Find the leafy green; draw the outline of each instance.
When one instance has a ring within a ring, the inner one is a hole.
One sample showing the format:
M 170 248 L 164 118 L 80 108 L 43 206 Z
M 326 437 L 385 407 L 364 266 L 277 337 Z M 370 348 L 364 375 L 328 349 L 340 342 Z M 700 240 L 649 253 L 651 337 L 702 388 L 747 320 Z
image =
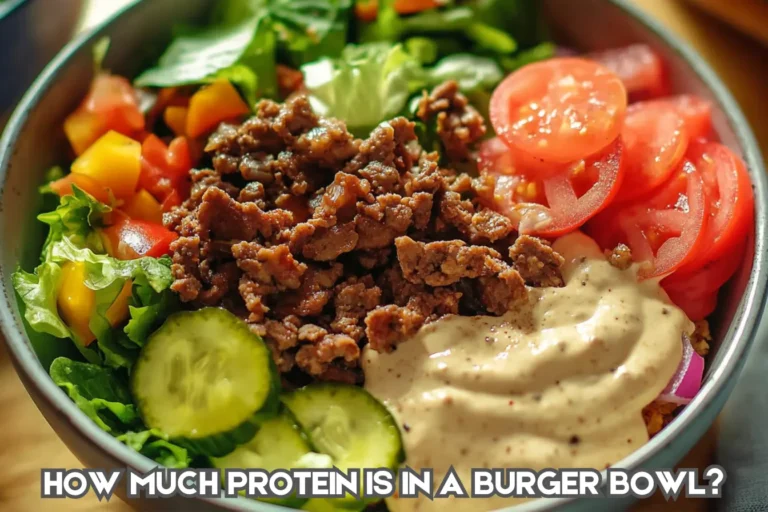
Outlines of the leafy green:
M 183 468 L 188 466 L 190 458 L 186 449 L 171 443 L 166 435 L 155 429 L 147 429 L 141 420 L 132 399 L 126 379 L 122 373 L 94 364 L 80 362 L 59 356 L 52 362 L 49 372 L 53 381 L 66 392 L 79 408 L 101 428 L 131 448 L 167 467 L 174 468 Z
M 52 245 L 67 237 L 80 246 L 87 247 L 97 251 L 104 251 L 102 240 L 94 230 L 94 228 L 101 226 L 104 214 L 111 211 L 110 207 L 98 201 L 73 184 L 73 194 L 62 197 L 56 210 L 38 215 L 38 220 L 49 225 L 49 232 L 41 253 L 41 261 L 48 261 Z
M 60 265 L 50 262 L 45 262 L 36 268 L 35 273 L 29 273 L 20 269 L 13 273 L 12 278 L 13 285 L 20 298 L 25 305 L 24 315 L 31 328 L 37 331 L 52 335 L 59 338 L 67 338 L 71 336 L 69 329 L 60 318 L 57 311 L 57 298 L 61 273 Z
M 318 114 L 336 117 L 345 121 L 350 130 L 362 135 L 383 121 L 395 116 L 403 110 L 411 93 L 423 86 L 423 74 L 419 61 L 403 50 L 401 45 L 391 45 L 387 43 L 373 43 L 347 46 L 339 59 L 325 58 L 302 67 L 312 106 Z
M 480 89 L 492 89 L 504 76 L 501 68 L 494 59 L 470 54 L 454 54 L 442 59 L 432 68 L 428 70 L 429 84 L 436 85 L 448 80 L 456 80 L 464 93 Z
M 529 49 L 520 52 L 514 56 L 510 57 L 504 57 L 500 59 L 500 63 L 506 72 L 510 72 L 531 63 L 546 59 L 554 56 L 555 50 L 555 45 L 550 42 L 543 42 Z
M 148 337 L 170 313 L 178 308 L 176 297 L 169 289 L 157 294 L 149 287 L 138 286 L 135 296 L 139 296 L 139 306 L 129 306 L 131 318 L 125 327 L 124 332 L 129 340 L 140 347 L 144 345 Z
M 53 381 L 66 392 L 75 403 L 82 410 L 102 429 L 111 433 L 119 433 L 141 425 L 141 421 L 134 405 L 125 379 L 118 373 L 109 369 L 94 364 L 75 361 L 61 357 L 54 360 L 50 368 L 50 374 Z
M 278 48 L 281 54 L 285 56 L 288 64 L 297 67 L 322 57 L 336 57 L 340 55 L 346 44 L 353 0 L 270 0 L 268 8 L 278 36 Z
M 179 469 L 188 467 L 190 460 L 187 450 L 170 442 L 165 434 L 155 429 L 151 429 L 136 432 L 130 431 L 116 437 L 117 439 L 125 444 L 129 447 L 166 467 Z
M 437 58 L 439 49 L 437 44 L 434 40 L 424 37 L 412 37 L 404 41 L 404 49 L 422 64 L 432 64 Z
M 187 31 L 175 38 L 160 58 L 156 66 L 145 71 L 135 79 L 136 86 L 163 87 L 207 83 L 217 77 L 240 78 L 234 81 L 235 85 L 246 88 L 245 97 L 256 97 L 255 81 L 261 94 L 273 96 L 276 92 L 276 83 L 274 54 L 275 38 L 266 15 L 249 17 L 236 23 L 228 24 L 215 24 L 201 30 Z M 243 66 L 252 72 L 253 76 L 244 74 Z M 232 71 L 232 66 L 242 66 Z

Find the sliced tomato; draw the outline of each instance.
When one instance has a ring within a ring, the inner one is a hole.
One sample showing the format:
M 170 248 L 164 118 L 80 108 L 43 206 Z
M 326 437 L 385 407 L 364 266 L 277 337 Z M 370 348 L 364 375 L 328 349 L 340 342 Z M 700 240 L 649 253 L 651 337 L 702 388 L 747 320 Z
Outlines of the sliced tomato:
M 711 137 L 713 132 L 712 119 L 712 103 L 694 95 L 680 95 L 662 99 L 656 101 L 668 104 L 675 108 L 685 121 L 686 128 L 691 139 L 703 137 Z
M 625 47 L 611 49 L 586 55 L 586 57 L 595 60 L 618 75 L 624 84 L 629 95 L 634 99 L 649 99 L 664 95 L 668 88 L 665 78 L 664 68 L 662 60 L 647 44 L 636 44 Z
M 619 203 L 611 206 L 595 217 L 588 226 L 588 231 L 603 249 L 612 249 L 620 243 L 629 245 L 634 261 L 650 262 L 650 266 L 643 267 L 638 274 L 642 279 L 669 274 L 696 258 L 702 249 L 709 211 L 709 203 L 705 196 L 703 180 L 695 165 L 686 159 L 672 177 L 651 196 L 631 203 Z
M 489 175 L 495 176 L 494 201 L 496 208 L 517 223 L 518 231 L 522 234 L 532 234 L 549 237 L 556 237 L 577 229 L 608 205 L 619 189 L 623 175 L 623 150 L 621 140 L 617 139 L 611 146 L 598 155 L 569 166 L 568 172 L 549 177 L 538 182 L 527 182 L 523 176 L 504 173 L 504 169 L 515 168 L 514 163 L 509 163 L 509 156 L 495 159 L 496 167 L 482 160 L 484 153 L 481 148 L 481 171 Z M 540 197 L 539 188 L 543 188 L 544 201 Z
M 535 203 L 546 206 L 547 204 L 542 181 L 530 178 L 529 167 L 525 164 L 521 164 L 518 158 L 500 138 L 496 137 L 483 142 L 478 149 L 478 169 L 481 175 L 493 177 L 494 187 L 498 187 L 498 193 L 503 200 L 509 200 L 512 204 L 527 203 Z M 494 201 L 492 198 L 495 192 L 490 195 L 490 201 L 486 201 L 489 207 L 493 206 Z
M 688 146 L 689 136 L 684 119 L 674 107 L 664 102 L 651 101 L 633 104 L 628 109 L 622 134 L 626 152 L 626 160 L 627 170 L 624 182 L 616 201 L 626 201 L 640 197 L 664 183 L 679 165 Z
M 705 319 L 708 316 L 716 309 L 718 296 L 718 291 L 714 290 L 703 295 L 695 295 L 684 291 L 674 290 L 666 290 L 671 301 L 682 310 L 691 321 L 697 321 Z
M 124 260 L 134 259 L 145 256 L 160 257 L 170 253 L 170 244 L 178 238 L 177 234 L 160 224 L 125 217 L 103 230 L 107 244 L 108 253 L 112 256 Z
M 511 74 L 495 89 L 490 102 L 490 119 L 497 134 L 513 148 L 545 162 L 565 164 L 582 159 L 599 152 L 617 138 L 620 132 L 627 104 L 626 91 L 620 79 L 606 68 L 590 60 L 574 58 L 554 58 L 525 66 Z
M 742 263 L 746 245 L 746 239 L 744 239 L 733 250 L 717 259 L 709 262 L 701 267 L 690 272 L 686 272 L 681 269 L 660 281 L 662 286 L 669 293 L 686 294 L 693 297 L 706 295 L 711 292 L 716 291 L 730 279 Z
M 714 142 L 699 140 L 692 142 L 688 155 L 701 174 L 707 199 L 709 204 L 709 215 L 705 234 L 706 244 L 698 257 L 680 271 L 691 272 L 709 262 L 725 256 L 732 256 L 732 251 L 745 239 L 752 228 L 754 215 L 754 202 L 750 178 L 743 161 L 724 145 Z

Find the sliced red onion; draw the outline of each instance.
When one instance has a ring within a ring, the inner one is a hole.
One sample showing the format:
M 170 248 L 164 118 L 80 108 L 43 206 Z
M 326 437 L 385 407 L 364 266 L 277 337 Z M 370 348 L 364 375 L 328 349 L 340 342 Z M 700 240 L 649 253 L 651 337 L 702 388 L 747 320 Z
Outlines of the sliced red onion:
M 683 357 L 676 372 L 667 386 L 662 392 L 658 399 L 662 401 L 682 405 L 688 404 L 695 396 L 701 388 L 704 368 L 704 359 L 693 348 L 688 336 L 683 334 L 682 338 L 683 342 Z

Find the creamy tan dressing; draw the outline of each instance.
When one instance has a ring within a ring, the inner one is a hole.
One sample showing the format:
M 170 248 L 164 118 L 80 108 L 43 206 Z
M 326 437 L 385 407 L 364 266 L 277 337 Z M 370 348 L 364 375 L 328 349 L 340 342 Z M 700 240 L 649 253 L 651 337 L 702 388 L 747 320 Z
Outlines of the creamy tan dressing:
M 401 428 L 408 467 L 434 469 L 437 484 L 452 464 L 469 492 L 471 467 L 539 469 L 577 467 L 606 468 L 643 445 L 649 439 L 640 411 L 664 389 L 682 358 L 681 333 L 693 331 L 692 324 L 679 309 L 672 305 L 656 281 L 636 282 L 636 268 L 622 271 L 610 265 L 591 239 L 578 232 L 559 239 L 554 246 L 566 259 L 563 271 L 566 287 L 529 289 L 529 306 L 501 317 L 448 317 L 428 325 L 388 355 L 366 349 L 363 359 L 366 389 L 388 406 Z M 511 504 L 511 499 L 400 499 L 388 499 L 389 510 L 489 510 Z

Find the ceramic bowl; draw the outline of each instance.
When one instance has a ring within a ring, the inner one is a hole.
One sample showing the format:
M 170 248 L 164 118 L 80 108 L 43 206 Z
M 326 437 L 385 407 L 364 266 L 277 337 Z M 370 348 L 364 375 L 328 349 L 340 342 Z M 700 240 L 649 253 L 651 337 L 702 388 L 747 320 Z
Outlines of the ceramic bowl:
M 71 350 L 68 342 L 26 333 L 9 277 L 17 266 L 34 267 L 44 233 L 42 224 L 34 221 L 39 209 L 38 187 L 47 168 L 66 160 L 67 148 L 61 129 L 63 118 L 74 109 L 87 90 L 92 74 L 91 44 L 102 36 L 109 36 L 113 42 L 105 66 L 115 72 L 132 76 L 145 64 L 146 49 L 168 41 L 173 24 L 201 20 L 214 1 L 210 0 L 159 0 L 129 6 L 97 30 L 72 42 L 52 61 L 29 90 L 10 121 L 0 144 L 0 322 L 12 359 L 27 390 L 54 429 L 85 466 L 99 468 L 129 467 L 147 472 L 155 464 L 115 440 L 89 420 L 50 379 L 46 370 L 52 359 Z M 720 306 L 713 322 L 714 342 L 701 392 L 667 428 L 616 466 L 631 468 L 671 467 L 680 460 L 710 426 L 734 386 L 747 353 L 762 321 L 766 286 L 766 212 L 768 188 L 760 154 L 748 124 L 728 90 L 700 56 L 643 13 L 622 0 L 547 0 L 543 1 L 556 40 L 585 52 L 640 42 L 649 44 L 665 58 L 675 92 L 690 92 L 708 99 L 715 105 L 714 123 L 721 140 L 745 159 L 754 184 L 756 223 L 742 266 L 720 297 Z M 179 501 L 151 500 L 133 504 L 143 510 L 280 510 L 273 506 L 243 499 L 175 500 Z M 514 510 L 577 510 L 619 508 L 627 503 L 608 499 L 597 504 L 584 499 L 535 500 Z

